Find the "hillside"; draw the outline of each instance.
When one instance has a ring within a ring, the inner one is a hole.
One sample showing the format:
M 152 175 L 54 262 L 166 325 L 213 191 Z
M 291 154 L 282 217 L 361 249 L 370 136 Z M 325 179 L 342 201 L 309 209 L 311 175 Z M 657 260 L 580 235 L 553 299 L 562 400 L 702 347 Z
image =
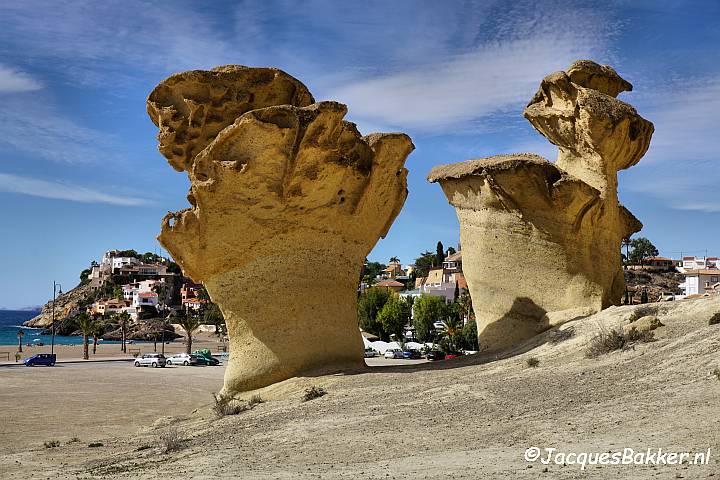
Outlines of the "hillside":
M 87 283 L 80 284 L 74 288 L 58 296 L 55 301 L 55 319 L 59 324 L 57 329 L 61 329 L 62 324 L 67 320 L 75 316 L 81 312 L 81 304 L 91 293 L 90 285 Z M 52 299 L 43 306 L 39 315 L 23 323 L 23 325 L 28 327 L 41 328 L 49 327 L 52 322 Z
M 522 456 L 529 446 L 554 447 L 566 452 L 615 452 L 627 447 L 640 451 L 652 448 L 674 451 L 703 451 L 717 446 L 720 440 L 719 379 L 710 372 L 720 366 L 720 325 L 708 326 L 709 317 L 720 310 L 720 297 L 638 306 L 614 307 L 542 334 L 503 356 L 478 355 L 456 360 L 405 367 L 378 367 L 347 374 L 292 379 L 257 392 L 267 401 L 239 415 L 215 419 L 209 405 L 182 416 L 160 418 L 151 425 L 138 425 L 137 435 L 115 437 L 107 427 L 102 448 L 92 449 L 84 443 L 69 443 L 50 451 L 38 445 L 23 453 L 0 457 L 0 468 L 30 478 L 264 478 L 405 479 L 430 478 L 650 478 L 703 478 L 720 475 L 720 465 L 713 456 L 709 465 L 659 466 L 590 466 L 583 472 L 578 465 L 527 463 Z M 653 308 L 664 325 L 655 331 L 656 340 L 590 359 L 585 356 L 588 341 L 600 331 L 627 324 L 632 312 Z M 158 451 L 162 435 L 178 430 L 182 443 L 179 451 L 167 455 Z M 317 384 L 327 389 L 328 395 L 305 403 L 300 400 L 304 388 Z M 37 467 L 31 472 L 19 466 L 31 461 Z M 538 359 L 538 367 L 528 367 L 528 358 Z

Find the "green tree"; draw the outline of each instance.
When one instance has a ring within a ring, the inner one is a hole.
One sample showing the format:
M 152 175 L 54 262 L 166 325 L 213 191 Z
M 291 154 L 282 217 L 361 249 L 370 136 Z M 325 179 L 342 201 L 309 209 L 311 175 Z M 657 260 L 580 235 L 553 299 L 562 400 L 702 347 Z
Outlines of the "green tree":
M 449 353 L 457 352 L 462 348 L 463 344 L 462 332 L 463 326 L 460 310 L 458 303 L 455 302 L 447 306 L 445 313 L 445 318 L 443 322 L 444 327 L 443 338 L 443 343 L 445 351 Z
M 371 287 L 362 292 L 359 296 L 357 306 L 359 326 L 363 331 L 374 334 L 384 339 L 387 339 L 387 334 L 382 325 L 377 319 L 379 313 L 387 302 L 390 295 L 386 289 Z
M 455 287 L 454 292 L 453 301 L 456 302 L 459 300 L 460 294 L 459 284 L 457 280 L 455 283 Z
M 19 352 L 23 352 L 22 345 L 22 341 L 25 334 L 24 329 L 20 328 L 19 327 L 17 334 L 19 345 Z
M 104 319 L 99 318 L 94 318 L 92 333 L 93 341 L 93 354 L 96 354 L 98 341 L 100 336 L 105 332 L 106 324 Z
M 429 251 L 421 252 L 420 257 L 415 259 L 415 268 L 414 272 L 416 277 L 427 277 L 430 269 L 433 268 L 436 257 L 435 253 Z
M 78 315 L 75 320 L 78 327 L 82 334 L 83 340 L 83 360 L 89 360 L 88 338 L 92 333 L 95 327 L 94 323 L 94 319 L 87 314 L 83 312 Z
M 203 313 L 203 320 L 204 324 L 211 325 L 215 325 L 215 333 L 218 335 L 226 335 L 226 327 L 223 314 L 216 303 L 210 303 L 205 309 Z
M 129 324 L 130 320 L 130 315 L 126 312 L 122 312 L 114 315 L 114 322 L 120 327 L 121 333 L 121 351 L 127 353 L 126 344 L 126 340 L 127 328 Z
M 409 304 L 396 293 L 391 293 L 386 302 L 378 314 L 376 320 L 382 327 L 385 333 L 389 335 L 394 334 L 398 340 L 404 338 L 404 326 L 408 323 L 410 316 L 410 311 Z
M 88 278 L 91 273 L 92 270 L 89 268 L 81 271 L 80 276 L 80 284 L 84 284 L 88 282 Z
M 630 261 L 636 265 L 638 264 L 642 266 L 645 260 L 649 257 L 657 256 L 659 254 L 658 250 L 650 241 L 650 240 L 644 237 L 639 237 L 631 240 L 630 245 L 632 249 L 630 253 Z
M 444 249 L 443 245 L 441 241 L 438 241 L 436 246 L 435 265 L 438 268 L 442 267 L 445 258 Z
M 478 342 L 477 327 L 475 319 L 470 319 L 464 326 L 462 331 L 462 335 L 464 342 L 464 349 L 476 351 L 478 350 Z
M 447 306 L 444 297 L 431 296 L 423 294 L 415 300 L 413 308 L 413 324 L 417 338 L 423 342 L 433 340 L 435 336 L 435 331 L 434 322 L 439 321 L 443 321 L 447 315 Z
M 363 272 L 363 281 L 369 285 L 373 285 L 376 281 L 376 277 L 381 274 L 383 270 L 387 267 L 386 265 L 378 262 L 370 262 L 366 261 L 364 265 Z
M 391 263 L 400 263 L 400 261 L 398 257 L 396 256 L 394 256 L 389 259 L 390 264 Z
M 448 255 L 454 255 L 456 252 L 456 250 L 452 247 L 448 247 L 447 251 Z
M 185 332 L 187 338 L 186 349 L 186 353 L 190 354 L 192 351 L 192 334 L 200 327 L 201 323 L 199 317 L 192 314 L 183 315 L 178 318 L 177 322 Z

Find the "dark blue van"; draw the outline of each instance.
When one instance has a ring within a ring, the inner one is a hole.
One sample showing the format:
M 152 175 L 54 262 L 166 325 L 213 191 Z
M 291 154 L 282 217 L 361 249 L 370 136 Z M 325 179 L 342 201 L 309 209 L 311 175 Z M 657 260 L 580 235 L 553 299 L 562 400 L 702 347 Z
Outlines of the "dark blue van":
M 54 354 L 40 353 L 24 359 L 24 366 L 34 366 L 39 365 L 50 366 L 54 366 L 56 362 L 56 355 Z

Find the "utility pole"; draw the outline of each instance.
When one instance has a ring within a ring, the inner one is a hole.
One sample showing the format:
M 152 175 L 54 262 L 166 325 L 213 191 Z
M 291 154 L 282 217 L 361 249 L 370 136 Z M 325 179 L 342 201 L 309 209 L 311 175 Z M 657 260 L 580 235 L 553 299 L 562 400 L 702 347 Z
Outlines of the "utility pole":
M 62 294 L 62 289 L 60 284 L 53 281 L 53 290 L 52 313 L 52 318 L 51 329 L 52 333 L 51 342 L 51 354 L 54 354 L 55 324 L 55 308 L 56 294 Z M 59 291 L 57 290 L 59 286 Z

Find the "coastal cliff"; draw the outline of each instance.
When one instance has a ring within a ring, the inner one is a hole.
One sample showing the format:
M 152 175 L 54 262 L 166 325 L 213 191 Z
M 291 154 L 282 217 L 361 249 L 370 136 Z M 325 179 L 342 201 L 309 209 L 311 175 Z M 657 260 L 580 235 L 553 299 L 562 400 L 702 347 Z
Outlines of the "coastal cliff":
M 81 312 L 81 304 L 90 295 L 91 291 L 89 283 L 80 284 L 74 288 L 58 296 L 55 301 L 55 316 L 56 326 L 65 322 L 66 320 L 75 316 Z M 45 328 L 50 326 L 52 322 L 52 299 L 42 307 L 40 314 L 29 320 L 23 323 L 24 327 Z

